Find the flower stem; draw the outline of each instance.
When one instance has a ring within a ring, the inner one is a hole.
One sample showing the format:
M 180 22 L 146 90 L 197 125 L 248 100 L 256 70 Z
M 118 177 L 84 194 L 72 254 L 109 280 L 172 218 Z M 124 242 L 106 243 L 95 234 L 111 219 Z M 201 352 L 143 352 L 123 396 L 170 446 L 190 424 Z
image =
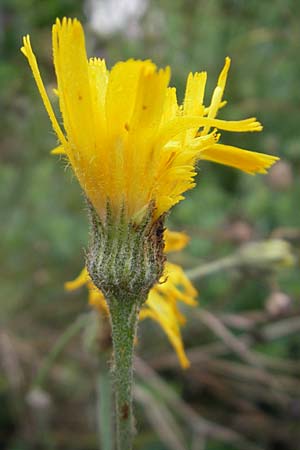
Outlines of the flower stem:
M 141 302 L 137 299 L 133 298 L 123 298 L 119 299 L 111 298 L 108 300 L 112 327 L 112 336 L 114 357 L 113 362 L 114 387 L 115 393 L 116 415 L 116 425 L 117 429 L 116 436 L 118 450 L 131 450 L 133 442 L 133 429 L 132 394 L 133 372 L 133 352 L 139 311 Z

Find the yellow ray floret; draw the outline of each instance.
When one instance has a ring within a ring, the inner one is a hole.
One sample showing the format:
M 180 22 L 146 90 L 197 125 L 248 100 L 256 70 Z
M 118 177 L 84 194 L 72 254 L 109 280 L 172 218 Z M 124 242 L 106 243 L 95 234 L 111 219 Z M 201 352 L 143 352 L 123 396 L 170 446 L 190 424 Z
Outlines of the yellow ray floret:
M 265 174 L 268 168 L 272 165 L 274 161 L 267 155 L 255 152 L 252 152 L 234 147 L 226 145 L 219 144 L 215 144 L 210 147 L 206 149 L 200 150 L 200 159 L 207 160 L 214 162 L 223 164 L 239 169 L 245 172 L 250 174 L 261 173 Z
M 142 219 L 150 203 L 155 205 L 155 219 L 181 200 L 185 191 L 194 187 L 195 165 L 198 160 L 205 159 L 237 168 L 249 173 L 263 173 L 279 158 L 217 143 L 220 137 L 216 130 L 239 132 L 261 131 L 262 125 L 254 118 L 232 121 L 216 119 L 218 112 L 226 103 L 223 97 L 231 60 L 227 57 L 208 106 L 203 103 L 207 76 L 206 72 L 190 73 L 187 78 L 185 97 L 182 105 L 178 105 L 175 88 L 169 87 L 170 71 L 169 67 L 158 70 L 154 63 L 148 60 L 142 61 L 132 60 L 116 63 L 110 71 L 106 67 L 105 61 L 97 58 L 87 59 L 84 34 L 80 21 L 65 18 L 61 21 L 57 19 L 52 31 L 54 65 L 57 79 L 57 92 L 64 129 L 61 128 L 52 108 L 38 68 L 37 62 L 31 47 L 29 36 L 24 37 L 22 51 L 27 58 L 44 104 L 60 143 L 52 153 L 66 155 L 83 189 L 101 218 L 104 218 L 108 201 L 113 214 L 117 216 L 125 209 L 128 220 L 138 221 Z
M 148 297 L 140 312 L 140 321 L 150 317 L 159 324 L 168 337 L 176 352 L 181 365 L 184 369 L 190 366 L 185 353 L 181 335 L 181 328 L 185 322 L 185 318 L 178 306 L 180 302 L 192 307 L 197 305 L 196 299 L 197 293 L 195 289 L 184 273 L 180 266 L 167 262 L 165 266 L 164 273 L 159 283 L 155 285 L 149 293 Z M 107 304 L 101 291 L 96 288 L 92 282 L 85 267 L 76 279 L 65 283 L 65 289 L 69 291 L 75 290 L 86 284 L 89 294 L 89 304 L 101 313 L 106 315 L 109 313 Z M 165 235 L 168 251 L 177 251 L 182 248 L 186 244 L 188 237 L 183 233 L 179 233 L 167 231 Z
M 190 239 L 189 237 L 186 233 L 180 232 L 171 231 L 167 228 L 164 232 L 165 245 L 164 249 L 165 253 L 167 253 L 181 250 L 182 249 L 186 246 Z

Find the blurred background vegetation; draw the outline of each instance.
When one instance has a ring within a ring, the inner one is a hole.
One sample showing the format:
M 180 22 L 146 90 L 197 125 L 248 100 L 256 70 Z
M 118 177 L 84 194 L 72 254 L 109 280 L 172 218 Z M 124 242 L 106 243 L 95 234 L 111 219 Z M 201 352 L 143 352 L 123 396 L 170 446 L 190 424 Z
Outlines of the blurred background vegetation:
M 78 274 L 83 264 L 88 228 L 82 195 L 76 181 L 63 162 L 48 154 L 56 141 L 26 62 L 19 50 L 22 36 L 29 33 L 49 92 L 55 84 L 51 55 L 51 26 L 57 16 L 78 17 L 86 27 L 89 55 L 105 57 L 110 68 L 117 60 L 131 58 L 151 58 L 160 66 L 171 65 L 173 82 L 181 100 L 188 71 L 208 70 L 207 104 L 226 55 L 230 55 L 233 61 L 225 96 L 229 104 L 220 114 L 220 118 L 237 119 L 255 115 L 265 125 L 262 134 L 234 135 L 223 132 L 222 142 L 281 156 L 281 160 L 267 176 L 251 177 L 231 169 L 207 163 L 200 164 L 197 188 L 187 194 L 187 200 L 175 207 L 169 219 L 171 229 L 188 231 L 192 238 L 188 248 L 174 259 L 190 270 L 201 265 L 204 272 L 193 280 L 199 291 L 200 310 L 185 311 L 188 318 L 183 337 L 192 363 L 190 371 L 182 372 L 166 338 L 154 323 L 141 324 L 137 352 L 143 360 L 138 360 L 136 369 L 138 434 L 136 449 L 173 450 L 296 450 L 300 448 L 300 338 L 300 289 L 298 264 L 284 268 L 287 248 L 282 249 L 274 270 L 272 257 L 267 264 L 232 268 L 213 272 L 207 264 L 231 255 L 246 243 L 277 237 L 289 243 L 297 261 L 300 244 L 300 138 L 299 129 L 300 107 L 300 3 L 295 0 L 148 0 L 86 0 L 0 0 L 0 102 L 1 256 L 0 289 L 1 324 L 0 335 L 0 448 L 10 450 L 92 450 L 101 448 L 99 441 L 105 440 L 98 429 L 95 401 L 98 384 L 102 390 L 105 379 L 99 382 L 95 355 L 87 349 L 94 322 L 68 342 L 51 366 L 38 387 L 34 382 L 44 360 L 66 328 L 73 325 L 79 314 L 89 311 L 84 290 L 71 294 L 63 291 L 63 283 Z M 256 258 L 265 257 L 264 251 L 258 251 Z

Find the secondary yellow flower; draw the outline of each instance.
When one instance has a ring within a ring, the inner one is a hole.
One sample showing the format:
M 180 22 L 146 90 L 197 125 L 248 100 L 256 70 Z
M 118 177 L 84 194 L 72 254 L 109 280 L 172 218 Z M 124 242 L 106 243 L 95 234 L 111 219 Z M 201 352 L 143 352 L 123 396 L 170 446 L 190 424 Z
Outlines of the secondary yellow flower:
M 118 63 L 108 72 L 104 60 L 96 58 L 87 59 L 83 29 L 79 21 L 65 18 L 61 21 L 57 19 L 53 29 L 53 57 L 57 80 L 57 93 L 64 126 L 64 131 L 60 126 L 51 105 L 38 68 L 37 62 L 31 47 L 29 36 L 24 37 L 22 51 L 27 58 L 54 130 L 60 142 L 54 153 L 66 154 L 82 187 L 101 219 L 105 219 L 108 203 L 113 216 L 118 217 L 124 213 L 129 221 L 140 223 L 150 204 L 155 208 L 153 220 L 157 219 L 183 198 L 183 193 L 194 186 L 195 165 L 198 160 L 208 160 L 231 166 L 252 174 L 263 173 L 276 161 L 276 157 L 250 151 L 218 143 L 220 135 L 216 130 L 224 130 L 236 132 L 260 131 L 263 126 L 254 118 L 237 121 L 216 120 L 217 113 L 225 104 L 223 97 L 230 61 L 227 57 L 208 107 L 204 105 L 204 94 L 207 76 L 206 72 L 190 73 L 187 80 L 183 105 L 178 105 L 175 88 L 169 87 L 170 73 L 169 67 L 159 70 L 150 60 L 142 61 L 130 60 Z
M 158 322 L 168 337 L 174 348 L 177 353 L 180 363 L 183 368 L 189 367 L 189 363 L 184 350 L 180 329 L 185 322 L 185 318 L 178 307 L 178 303 L 181 302 L 191 306 L 197 306 L 196 297 L 197 293 L 195 289 L 184 273 L 181 267 L 168 261 L 165 265 L 163 277 L 149 292 L 147 300 L 144 304 L 140 312 L 140 319 L 150 318 Z M 97 309 L 100 313 L 109 314 L 109 310 L 104 297 L 101 291 L 95 287 L 88 274 L 85 267 L 75 280 L 66 283 L 65 288 L 70 291 L 75 290 L 84 285 L 88 286 L 89 304 Z M 188 241 L 188 237 L 183 233 L 171 232 L 167 229 L 165 233 L 166 245 L 167 252 L 177 251 L 184 247 Z

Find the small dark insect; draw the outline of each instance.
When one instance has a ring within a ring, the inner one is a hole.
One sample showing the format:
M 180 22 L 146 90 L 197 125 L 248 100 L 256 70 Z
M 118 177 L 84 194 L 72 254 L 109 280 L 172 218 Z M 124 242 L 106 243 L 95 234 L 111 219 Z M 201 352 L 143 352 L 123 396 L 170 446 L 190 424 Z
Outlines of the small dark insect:
M 162 222 L 159 222 L 157 227 L 156 230 L 156 234 L 157 238 L 162 238 L 163 234 L 165 230 L 165 227 L 164 227 Z

